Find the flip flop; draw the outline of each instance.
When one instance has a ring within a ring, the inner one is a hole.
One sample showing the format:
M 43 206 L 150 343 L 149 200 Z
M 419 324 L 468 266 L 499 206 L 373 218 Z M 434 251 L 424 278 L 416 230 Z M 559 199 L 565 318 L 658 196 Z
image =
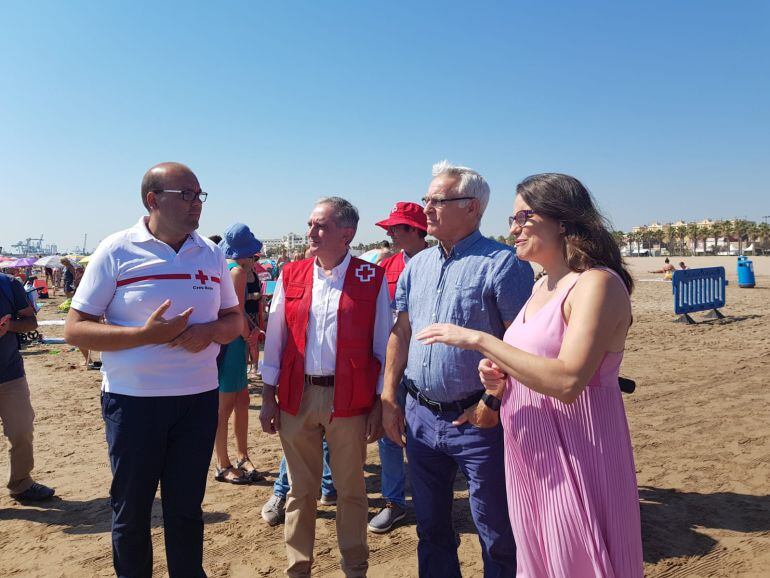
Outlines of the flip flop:
M 229 483 L 237 485 L 242 485 L 250 483 L 249 478 L 242 475 L 237 475 L 236 477 L 230 478 L 226 477 L 227 472 L 233 470 L 231 471 L 235 472 L 239 470 L 231 465 L 223 468 L 216 468 L 215 480 L 221 482 Z

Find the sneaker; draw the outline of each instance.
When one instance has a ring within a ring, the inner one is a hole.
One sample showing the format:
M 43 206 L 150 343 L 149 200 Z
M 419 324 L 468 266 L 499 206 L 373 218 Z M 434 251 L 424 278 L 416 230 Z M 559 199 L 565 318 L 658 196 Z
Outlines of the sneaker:
M 38 483 L 34 482 L 31 486 L 23 492 L 17 494 L 13 494 L 12 498 L 20 502 L 29 501 L 42 501 L 50 499 L 55 493 L 54 489 Z
M 368 525 L 369 532 L 378 533 L 385 533 L 391 530 L 395 524 L 406 517 L 407 509 L 397 504 L 391 502 L 387 502 L 385 507 L 376 515 L 372 519 Z
M 324 506 L 332 506 L 336 505 L 337 501 L 337 493 L 333 494 L 322 494 L 320 500 L 320 504 Z
M 275 526 L 283 521 L 285 513 L 285 498 L 276 495 L 272 495 L 262 508 L 261 515 L 264 520 L 271 526 Z

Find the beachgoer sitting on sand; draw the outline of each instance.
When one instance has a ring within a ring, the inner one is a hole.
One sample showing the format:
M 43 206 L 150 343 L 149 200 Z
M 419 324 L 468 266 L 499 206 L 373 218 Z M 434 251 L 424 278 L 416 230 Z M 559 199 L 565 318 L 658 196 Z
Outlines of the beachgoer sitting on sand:
M 650 273 L 654 273 L 671 274 L 675 269 L 675 268 L 670 262 L 668 257 L 667 259 L 666 257 L 664 266 L 660 269 L 658 270 L 650 271 Z
M 679 269 L 682 270 L 686 270 L 687 268 L 687 267 L 684 261 L 680 261 L 679 264 Z

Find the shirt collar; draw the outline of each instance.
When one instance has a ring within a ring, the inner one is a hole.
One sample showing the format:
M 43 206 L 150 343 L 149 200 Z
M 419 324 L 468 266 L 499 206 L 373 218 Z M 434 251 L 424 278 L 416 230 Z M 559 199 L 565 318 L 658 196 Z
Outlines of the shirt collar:
M 142 216 L 136 224 L 130 229 L 131 233 L 131 238 L 133 242 L 161 241 L 154 236 L 149 230 L 147 225 L 149 218 L 148 216 Z M 195 230 L 188 235 L 188 238 L 200 247 L 204 247 L 206 246 L 205 242 Z
M 438 244 L 440 254 L 444 259 L 453 256 L 459 256 L 468 251 L 482 236 L 480 230 L 476 229 L 472 233 L 456 243 L 453 247 L 448 256 L 446 254 L 440 242 Z
M 326 280 L 337 280 L 345 275 L 351 259 L 351 255 L 349 251 L 343 260 L 340 264 L 333 268 L 332 275 L 327 277 L 324 272 L 323 268 L 318 265 L 317 260 L 314 259 L 314 268 L 316 277 Z

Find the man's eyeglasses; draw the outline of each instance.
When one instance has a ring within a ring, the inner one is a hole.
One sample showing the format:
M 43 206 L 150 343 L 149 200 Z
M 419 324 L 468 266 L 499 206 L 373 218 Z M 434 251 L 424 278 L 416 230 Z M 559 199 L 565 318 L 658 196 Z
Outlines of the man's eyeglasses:
M 199 198 L 202 204 L 206 201 L 208 193 L 204 192 L 199 192 L 191 190 L 156 190 L 155 193 L 172 193 L 180 195 L 183 200 L 187 202 L 192 202 Z
M 437 197 L 429 197 L 427 196 L 422 198 L 423 205 L 427 207 L 428 203 L 432 203 L 435 208 L 442 208 L 448 203 L 454 201 L 471 200 L 477 197 L 464 196 L 464 197 L 445 198 Z
M 513 227 L 514 223 L 520 227 L 524 227 L 529 219 L 536 213 L 532 210 L 520 210 L 513 215 L 508 217 L 509 229 Z

